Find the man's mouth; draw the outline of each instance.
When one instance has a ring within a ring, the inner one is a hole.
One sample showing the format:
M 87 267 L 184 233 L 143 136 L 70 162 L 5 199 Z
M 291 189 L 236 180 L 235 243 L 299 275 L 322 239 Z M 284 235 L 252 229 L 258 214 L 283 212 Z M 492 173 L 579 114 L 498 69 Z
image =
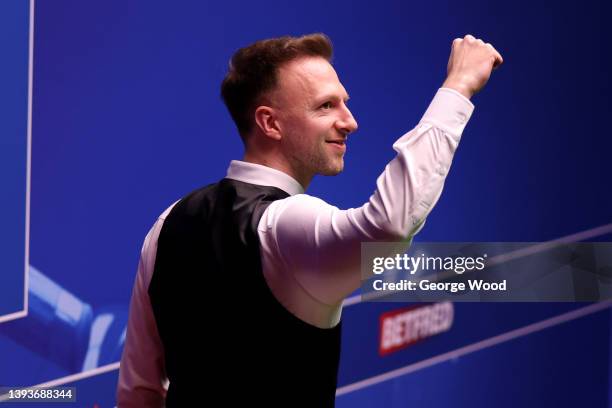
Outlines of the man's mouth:
M 334 144 L 340 146 L 344 146 L 346 145 L 346 141 L 344 140 L 327 140 L 326 143 Z
M 344 140 L 329 140 L 325 142 L 331 145 L 340 150 L 344 152 L 346 149 L 346 141 Z

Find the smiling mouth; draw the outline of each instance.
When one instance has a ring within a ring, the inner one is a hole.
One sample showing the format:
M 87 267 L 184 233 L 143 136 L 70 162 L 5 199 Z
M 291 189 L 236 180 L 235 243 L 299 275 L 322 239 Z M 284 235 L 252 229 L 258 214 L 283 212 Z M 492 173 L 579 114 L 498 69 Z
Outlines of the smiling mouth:
M 328 143 L 340 146 L 345 146 L 345 141 L 326 141 L 326 143 Z
M 343 155 L 346 151 L 346 142 L 344 141 L 326 141 L 326 143 L 334 147 L 331 148 L 333 149 L 339 154 Z

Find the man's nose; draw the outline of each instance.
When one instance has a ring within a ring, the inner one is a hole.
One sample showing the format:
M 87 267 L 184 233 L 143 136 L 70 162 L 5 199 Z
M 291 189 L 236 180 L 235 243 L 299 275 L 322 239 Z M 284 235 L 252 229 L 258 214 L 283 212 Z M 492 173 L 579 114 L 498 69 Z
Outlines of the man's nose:
M 358 124 L 352 114 L 350 110 L 345 105 L 342 116 L 336 123 L 336 127 L 343 133 L 347 135 L 357 130 Z

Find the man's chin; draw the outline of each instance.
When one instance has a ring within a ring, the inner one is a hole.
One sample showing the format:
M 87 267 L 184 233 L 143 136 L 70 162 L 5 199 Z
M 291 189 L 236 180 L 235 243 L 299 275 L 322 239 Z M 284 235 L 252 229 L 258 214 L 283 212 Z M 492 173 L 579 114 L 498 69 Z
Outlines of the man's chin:
M 343 170 L 344 166 L 344 162 L 342 161 L 343 162 L 336 165 L 327 167 L 319 172 L 320 175 L 327 176 L 334 176 L 340 174 Z

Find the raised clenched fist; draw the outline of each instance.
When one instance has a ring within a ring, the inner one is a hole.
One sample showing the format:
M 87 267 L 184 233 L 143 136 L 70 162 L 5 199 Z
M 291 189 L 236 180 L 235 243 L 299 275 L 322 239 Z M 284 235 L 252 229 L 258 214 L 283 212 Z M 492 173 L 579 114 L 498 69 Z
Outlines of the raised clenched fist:
M 469 98 L 482 89 L 487 82 L 493 70 L 503 63 L 503 59 L 499 52 L 489 43 L 486 43 L 468 34 L 462 39 L 458 38 L 453 41 L 447 69 L 447 78 L 442 86 L 454 89 L 458 91 L 468 98 Z

